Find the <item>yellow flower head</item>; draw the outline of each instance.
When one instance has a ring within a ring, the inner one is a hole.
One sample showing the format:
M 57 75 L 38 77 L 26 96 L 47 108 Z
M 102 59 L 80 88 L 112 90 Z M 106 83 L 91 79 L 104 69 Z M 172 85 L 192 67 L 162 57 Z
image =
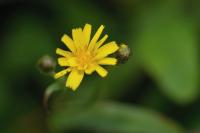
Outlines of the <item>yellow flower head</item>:
M 69 75 L 66 83 L 66 87 L 68 87 L 72 89 L 72 90 L 76 90 L 80 84 L 84 76 L 84 72 L 86 74 L 91 74 L 95 71 L 102 77 L 106 76 L 108 72 L 101 66 L 99 65 L 116 65 L 118 59 L 114 58 L 108 57 L 107 56 L 117 51 L 119 47 L 118 46 L 115 41 L 113 41 L 104 45 L 103 44 L 106 40 L 108 37 L 108 35 L 105 35 L 102 39 L 98 40 L 105 26 L 101 25 L 91 40 L 90 39 L 92 26 L 90 24 L 86 24 L 83 29 L 81 28 L 72 29 L 72 39 L 68 36 L 65 33 L 61 39 L 62 42 L 67 46 L 70 51 L 66 51 L 59 48 L 55 49 L 57 54 L 62 56 L 63 57 L 58 58 L 58 64 L 61 66 L 65 67 L 65 69 L 59 72 L 54 75 L 55 78 L 58 78 L 65 75 L 65 74 L 69 73 Z

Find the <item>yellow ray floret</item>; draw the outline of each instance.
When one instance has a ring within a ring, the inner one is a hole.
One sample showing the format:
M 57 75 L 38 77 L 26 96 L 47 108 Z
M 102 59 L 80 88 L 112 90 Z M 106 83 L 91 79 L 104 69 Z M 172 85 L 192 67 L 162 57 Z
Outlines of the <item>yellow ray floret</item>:
M 72 70 L 68 77 L 66 84 L 66 87 L 68 87 L 72 89 L 72 90 L 76 90 L 76 89 L 80 84 L 84 76 L 84 71 L 82 70 Z
M 58 58 L 58 64 L 61 66 L 65 67 L 65 69 L 59 72 L 54 75 L 55 78 L 59 78 L 69 73 L 68 79 L 67 79 L 66 83 L 66 87 L 73 89 L 71 90 L 76 90 L 80 84 L 84 76 L 84 74 L 91 74 L 95 71 L 102 77 L 106 77 L 108 73 L 106 69 L 99 65 L 116 65 L 117 61 L 117 59 L 116 58 L 106 57 L 118 50 L 118 45 L 113 41 L 104 45 L 103 44 L 106 40 L 108 37 L 108 35 L 106 35 L 101 39 L 99 40 L 100 36 L 103 31 L 104 27 L 105 26 L 101 25 L 91 40 L 91 33 L 92 27 L 90 24 L 86 24 L 82 30 L 82 28 L 78 28 L 72 29 L 72 38 L 71 38 L 65 34 L 62 36 L 61 40 L 67 47 L 70 51 L 66 51 L 59 48 L 56 49 L 56 53 L 61 56 L 63 56 Z

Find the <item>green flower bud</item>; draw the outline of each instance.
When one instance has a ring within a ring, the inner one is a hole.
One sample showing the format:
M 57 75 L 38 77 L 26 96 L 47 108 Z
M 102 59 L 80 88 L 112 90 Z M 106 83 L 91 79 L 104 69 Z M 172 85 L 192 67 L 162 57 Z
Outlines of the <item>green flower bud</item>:
M 128 58 L 129 60 L 130 54 L 130 47 L 129 49 L 128 45 L 122 44 L 119 46 L 119 48 L 115 55 L 118 60 L 119 63 L 123 63 L 127 62 Z
M 50 74 L 54 73 L 56 65 L 56 64 L 55 60 L 51 57 L 47 55 L 46 55 L 42 57 L 38 60 L 37 65 L 37 69 L 38 67 L 39 71 L 45 74 Z

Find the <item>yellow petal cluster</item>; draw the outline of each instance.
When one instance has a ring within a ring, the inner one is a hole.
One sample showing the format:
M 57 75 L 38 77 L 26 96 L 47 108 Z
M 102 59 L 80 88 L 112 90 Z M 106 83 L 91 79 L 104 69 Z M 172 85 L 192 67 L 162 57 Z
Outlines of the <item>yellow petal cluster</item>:
M 72 29 L 72 38 L 65 34 L 62 36 L 61 41 L 68 47 L 69 51 L 63 50 L 59 48 L 56 49 L 56 53 L 62 57 L 58 57 L 58 64 L 63 67 L 65 69 L 55 74 L 54 77 L 57 78 L 61 77 L 69 73 L 68 79 L 67 79 L 66 83 L 66 87 L 73 89 L 71 90 L 76 90 L 80 84 L 84 76 L 84 74 L 92 74 L 95 70 L 101 77 L 105 77 L 108 73 L 106 69 L 105 69 L 100 65 L 116 65 L 117 61 L 117 59 L 116 58 L 108 57 L 107 56 L 117 51 L 119 47 L 118 46 L 114 41 L 108 43 L 104 45 L 103 45 L 106 40 L 108 37 L 108 35 L 106 35 L 100 39 L 99 39 L 104 27 L 103 25 L 100 26 L 97 31 L 91 39 L 91 34 L 92 26 L 89 24 L 85 24 L 84 28 L 78 28 Z

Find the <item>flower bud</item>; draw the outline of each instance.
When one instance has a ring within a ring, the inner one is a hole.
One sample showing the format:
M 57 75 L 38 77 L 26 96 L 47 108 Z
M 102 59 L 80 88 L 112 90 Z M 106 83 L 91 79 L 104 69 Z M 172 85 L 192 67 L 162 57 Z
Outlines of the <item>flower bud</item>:
M 129 45 L 121 44 L 119 47 L 118 51 L 116 53 L 116 58 L 117 58 L 119 63 L 124 63 L 129 59 L 130 55 L 130 48 L 127 46 Z
M 56 66 L 56 63 L 54 59 L 51 57 L 47 55 L 46 55 L 42 57 L 38 60 L 37 66 L 40 71 L 41 72 L 47 74 L 55 73 L 54 72 Z

